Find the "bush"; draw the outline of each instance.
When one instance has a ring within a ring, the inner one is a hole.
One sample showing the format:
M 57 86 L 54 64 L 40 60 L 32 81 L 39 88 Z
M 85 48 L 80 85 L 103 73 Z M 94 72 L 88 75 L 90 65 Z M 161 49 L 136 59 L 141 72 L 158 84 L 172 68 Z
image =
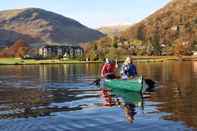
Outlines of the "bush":
M 192 53 L 191 49 L 191 45 L 190 44 L 179 39 L 175 41 L 175 45 L 176 43 L 174 50 L 174 54 L 178 56 L 181 55 L 191 55 Z

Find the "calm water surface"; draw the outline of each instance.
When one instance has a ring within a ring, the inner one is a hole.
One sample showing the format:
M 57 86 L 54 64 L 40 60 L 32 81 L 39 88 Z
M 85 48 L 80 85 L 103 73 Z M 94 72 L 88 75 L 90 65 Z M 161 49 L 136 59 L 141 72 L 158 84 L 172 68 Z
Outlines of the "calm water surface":
M 90 84 L 98 77 L 100 66 L 100 64 L 78 64 L 74 65 L 70 64 L 62 65 L 22 65 L 0 66 L 0 131 L 84 131 L 114 131 L 118 130 L 127 131 L 151 130 L 158 131 L 162 130 L 166 131 L 171 130 L 197 130 L 197 61 L 191 62 L 173 62 L 154 63 L 137 63 L 138 71 L 141 74 L 145 77 L 159 82 L 160 86 L 153 92 L 142 95 L 130 92 L 118 91 L 107 92 L 99 89 L 95 86 Z

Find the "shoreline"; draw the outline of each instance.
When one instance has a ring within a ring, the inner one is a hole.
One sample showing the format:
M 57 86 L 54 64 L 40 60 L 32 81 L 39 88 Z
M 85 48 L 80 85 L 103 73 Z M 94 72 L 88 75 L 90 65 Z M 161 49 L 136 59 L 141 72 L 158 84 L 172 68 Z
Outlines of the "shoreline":
M 65 60 L 53 59 L 41 60 L 31 59 L 27 59 L 11 58 L 0 58 L 0 65 L 36 65 L 51 64 L 80 64 L 95 63 L 100 63 L 103 61 L 91 61 L 85 62 L 87 61 L 71 60 Z
M 104 61 L 88 61 L 72 60 L 68 60 L 50 59 L 44 60 L 28 59 L 10 58 L 0 58 L 0 65 L 34 65 L 51 64 L 86 64 L 97 63 L 101 63 Z M 197 56 L 183 56 L 179 57 L 175 56 L 132 56 L 132 57 L 135 62 L 156 62 L 173 61 L 193 61 L 197 60 Z M 120 60 L 117 62 L 122 62 L 125 60 Z

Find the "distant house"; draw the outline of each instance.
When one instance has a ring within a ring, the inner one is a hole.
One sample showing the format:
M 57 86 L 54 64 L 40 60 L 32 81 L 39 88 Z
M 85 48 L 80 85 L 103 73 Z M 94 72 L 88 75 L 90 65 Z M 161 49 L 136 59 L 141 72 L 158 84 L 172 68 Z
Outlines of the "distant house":
M 178 31 L 179 30 L 179 26 L 175 25 L 177 26 L 172 26 L 171 29 L 173 31 Z
M 192 51 L 193 55 L 197 56 L 197 51 Z
M 61 58 L 65 57 L 69 58 L 76 57 L 81 57 L 83 55 L 84 51 L 81 47 L 77 46 L 65 46 L 49 45 L 45 45 L 47 46 L 43 46 L 39 48 L 39 56 L 40 56 L 44 58 Z

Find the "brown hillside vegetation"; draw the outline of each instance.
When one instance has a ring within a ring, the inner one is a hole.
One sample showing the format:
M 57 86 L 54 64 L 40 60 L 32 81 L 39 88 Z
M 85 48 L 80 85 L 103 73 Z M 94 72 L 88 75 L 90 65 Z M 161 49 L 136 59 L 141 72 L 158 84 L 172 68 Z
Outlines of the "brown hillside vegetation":
M 164 7 L 147 18 L 141 22 L 131 27 L 126 31 L 121 36 L 127 39 L 139 39 L 145 41 L 149 41 L 154 42 L 154 39 L 158 39 L 158 43 L 170 46 L 178 39 L 183 39 L 184 41 L 188 41 L 192 44 L 195 40 L 196 42 L 197 34 L 197 1 L 195 0 L 172 0 L 169 4 Z M 157 38 L 154 37 L 159 37 Z
M 122 32 L 129 28 L 131 26 L 129 25 L 118 25 L 114 26 L 107 26 L 99 28 L 98 30 L 103 33 L 110 36 L 119 36 L 121 33 Z
M 15 57 L 20 58 L 24 57 L 30 48 L 29 47 L 23 40 L 18 40 L 9 47 L 5 49 L 0 52 L 0 57 Z
M 23 9 L 18 9 L 12 10 L 0 11 L 0 35 L 3 37 L 0 37 L 0 46 L 9 43 L 16 41 L 18 39 L 23 39 L 27 37 L 28 35 L 29 39 L 27 39 L 28 44 L 40 44 L 39 46 L 42 44 L 69 44 L 74 45 L 83 42 L 87 42 L 95 40 L 103 36 L 104 36 L 101 32 L 91 29 L 74 20 L 52 12 L 37 8 L 27 8 Z M 11 37 L 9 33 L 9 32 L 12 32 Z
M 114 57 L 114 53 L 118 52 L 118 56 L 120 57 L 126 54 L 127 55 L 191 55 L 193 50 L 197 50 L 197 0 L 171 0 L 167 5 L 148 17 L 142 21 L 128 28 L 126 31 L 122 32 L 120 36 L 108 36 L 96 41 L 91 43 L 87 48 L 88 48 L 86 55 L 88 57 L 92 54 L 94 54 L 92 59 L 98 59 L 103 58 L 103 52 L 105 53 L 105 57 L 110 56 Z

